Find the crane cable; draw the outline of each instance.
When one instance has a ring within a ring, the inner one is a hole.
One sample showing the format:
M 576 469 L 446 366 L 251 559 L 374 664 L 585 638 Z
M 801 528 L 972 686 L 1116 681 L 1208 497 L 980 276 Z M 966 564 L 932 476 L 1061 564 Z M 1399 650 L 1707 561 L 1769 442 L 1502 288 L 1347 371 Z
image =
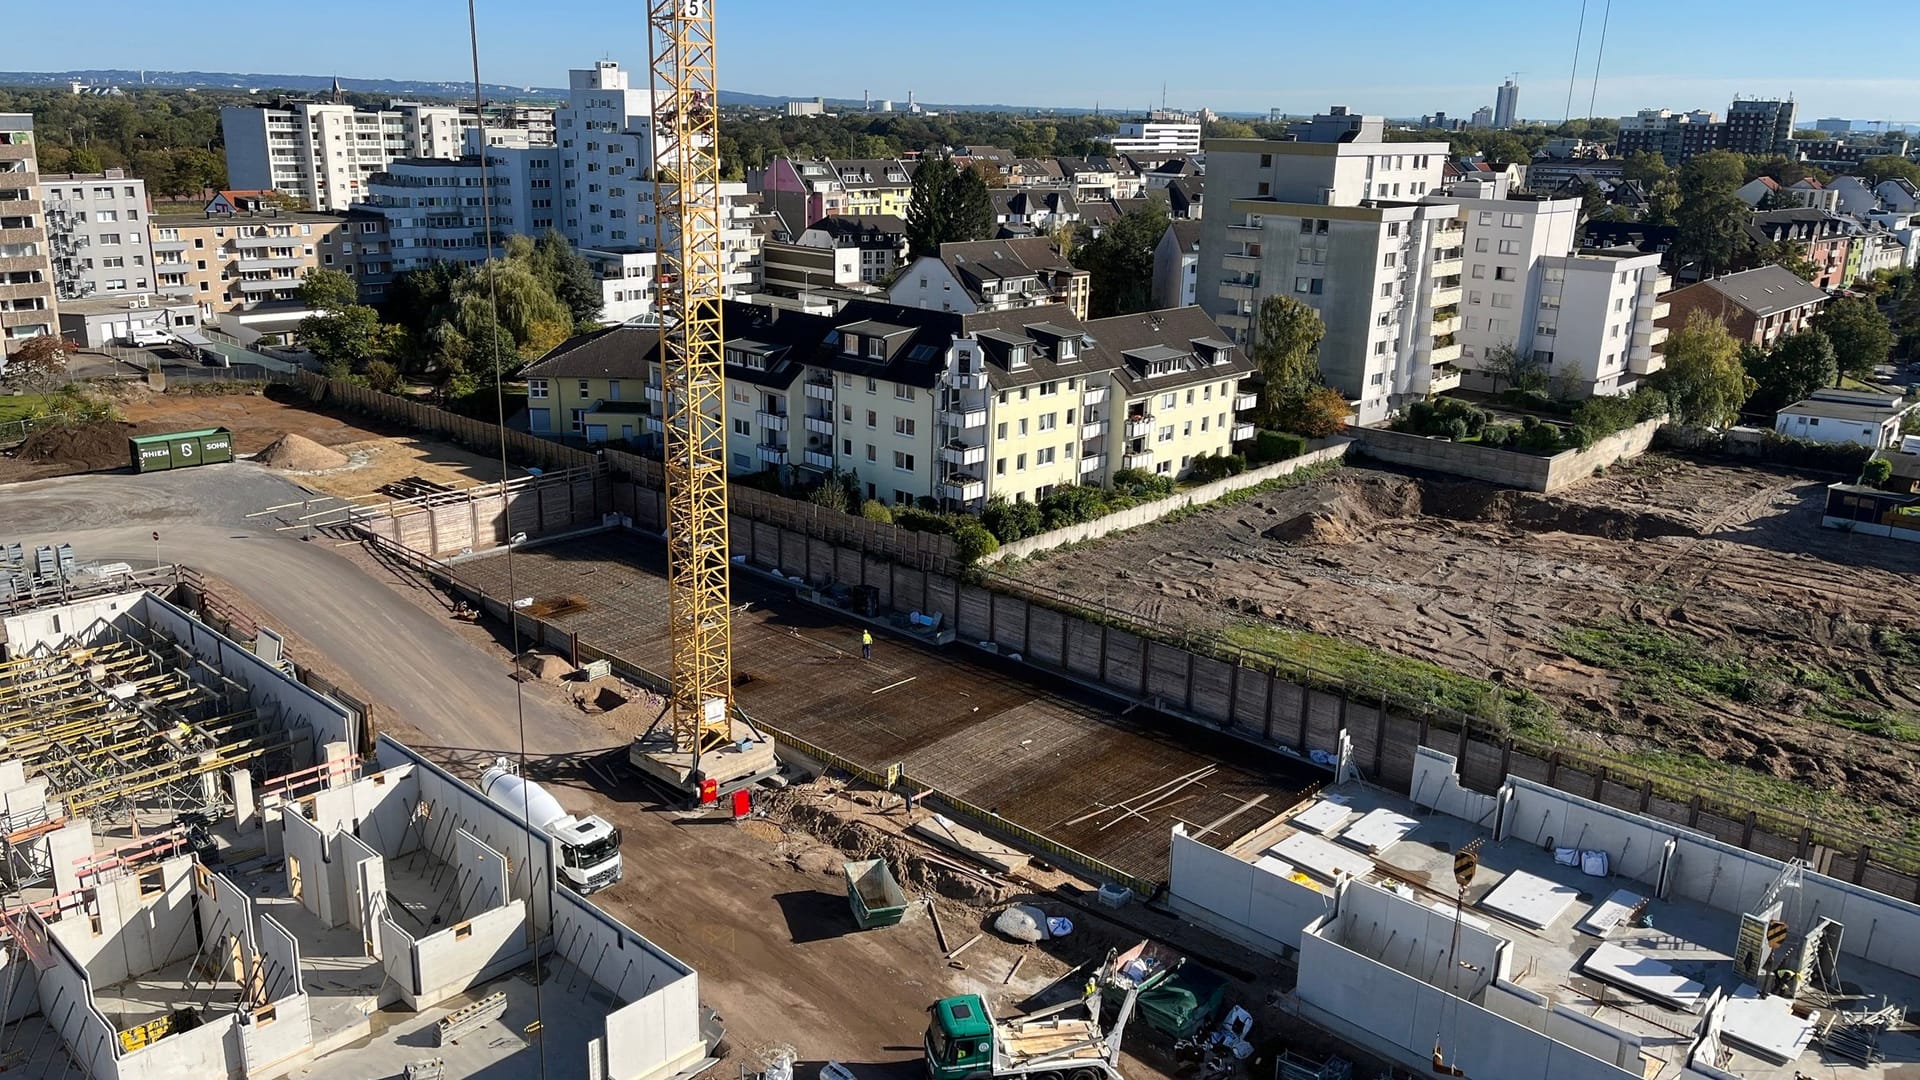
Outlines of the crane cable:
M 1578 72 L 1579 56 L 1584 33 L 1584 20 L 1587 8 L 1587 0 L 1582 0 L 1579 22 L 1576 33 L 1576 46 L 1570 74 L 1568 92 L 1563 123 L 1570 121 L 1571 115 L 1571 106 L 1574 95 Z
M 501 514 L 506 541 L 505 569 L 508 589 L 507 613 L 516 668 L 513 679 L 518 743 L 518 770 L 524 781 L 528 764 L 523 683 L 517 670 L 523 648 L 514 601 L 517 597 L 510 504 L 505 495 L 509 469 L 504 407 L 503 370 L 499 346 L 500 328 L 497 284 L 498 268 L 493 263 L 494 240 L 488 154 L 478 42 L 476 0 L 467 0 L 478 140 L 482 220 L 486 259 L 483 265 L 488 284 L 491 318 L 487 329 L 495 392 L 502 498 Z M 537 917 L 539 907 L 532 897 L 534 856 L 530 784 L 523 782 L 520 788 L 529 895 L 527 916 L 536 1022 L 544 1032 L 543 983 Z M 546 1080 L 547 1069 L 545 1037 L 534 1038 L 540 1080 Z

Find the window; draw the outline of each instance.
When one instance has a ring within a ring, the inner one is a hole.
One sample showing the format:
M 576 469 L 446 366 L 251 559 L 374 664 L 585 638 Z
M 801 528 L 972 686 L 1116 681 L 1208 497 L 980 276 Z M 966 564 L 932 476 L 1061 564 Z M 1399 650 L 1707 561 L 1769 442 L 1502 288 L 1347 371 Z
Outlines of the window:
M 1384 340 L 1374 342 L 1374 354 L 1378 356 L 1386 355 L 1388 343 Z
M 1389 222 L 1387 228 L 1387 235 L 1390 237 L 1396 237 L 1400 236 L 1401 226 L 1399 222 Z
M 894 395 L 898 400 L 911 401 L 915 400 L 915 391 L 913 387 L 903 383 L 899 383 L 895 385 L 895 391 Z
M 1503 240 L 1499 241 L 1498 250 L 1500 254 L 1511 255 L 1518 254 L 1520 250 L 1519 242 L 1515 240 Z
M 1384 267 L 1390 268 L 1395 266 L 1397 255 L 1393 252 L 1389 252 L 1384 255 L 1383 264 Z
M 1175 429 L 1173 425 L 1169 424 L 1160 428 L 1157 434 L 1157 442 L 1164 443 L 1173 441 Z
M 1176 407 L 1178 402 L 1177 394 L 1172 393 L 1167 393 L 1162 396 L 1161 405 L 1162 409 L 1172 409 Z
M 117 233 L 104 233 L 99 235 L 99 240 L 102 245 L 106 246 L 121 245 L 121 235 Z
M 548 382 L 543 379 L 529 379 L 528 384 L 528 395 L 530 399 L 546 399 L 548 395 Z
M 590 384 L 588 380 L 583 379 L 578 381 L 577 390 L 578 396 L 582 398 L 586 398 L 590 396 Z
M 1489 226 L 1493 224 L 1493 214 L 1489 211 L 1480 211 L 1478 217 L 1478 224 L 1482 226 Z
M 751 422 L 744 419 L 734 419 L 732 422 L 733 433 L 740 436 L 750 437 L 752 434 Z
M 895 435 L 911 437 L 915 434 L 915 423 L 913 419 L 902 417 L 895 417 Z
M 1497 309 L 1510 309 L 1513 305 L 1513 296 L 1510 294 L 1497 292 L 1490 295 L 1490 306 Z
M 870 462 L 877 462 L 877 448 L 872 444 L 865 445 L 866 459 Z
M 869 394 L 877 394 L 877 379 L 869 376 L 866 380 L 866 392 Z
M 1477 264 L 1472 267 L 1471 277 L 1476 280 L 1481 280 L 1485 278 L 1486 274 L 1486 266 L 1482 264 Z
M 1024 437 L 1028 434 L 1028 420 L 1024 418 L 1017 421 L 1017 432 L 1019 436 Z
M 842 454 L 847 457 L 851 457 L 853 453 L 853 445 L 851 439 L 843 439 L 843 445 Z
M 1515 280 L 1516 276 L 1516 271 L 1514 267 L 1499 266 L 1495 268 L 1494 278 L 1496 281 L 1511 282 Z
M 851 424 L 854 420 L 854 411 L 851 405 L 842 404 L 842 420 Z
M 1313 278 L 1310 282 L 1309 292 L 1313 295 L 1319 295 L 1323 294 L 1324 279 L 1320 278 Z
M 1309 278 L 1305 277 L 1296 277 L 1295 282 L 1295 292 L 1303 294 L 1308 293 L 1309 289 Z
M 1478 253 L 1486 253 L 1489 249 L 1489 242 L 1487 238 L 1482 237 L 1475 240 L 1475 251 Z
M 1005 475 L 1007 470 L 1007 459 L 1003 457 L 996 459 L 996 475 Z
M 113 210 L 102 210 L 96 212 L 94 216 L 95 221 L 100 222 L 116 222 L 118 218 L 117 212 Z
M 1005 440 L 1008 435 L 1008 424 L 1005 422 L 999 422 L 996 428 L 996 439 Z
M 1040 392 L 1040 396 L 1052 396 L 1058 392 L 1058 386 L 1057 382 L 1051 381 L 1041 383 Z
M 1303 235 L 1311 235 L 1314 230 L 1314 223 L 1312 219 L 1301 219 L 1300 226 L 1300 233 Z
M 866 428 L 873 429 L 877 427 L 877 413 L 871 409 L 866 412 Z
M 1035 465 L 1046 465 L 1053 464 L 1056 459 L 1056 451 L 1051 447 L 1045 447 L 1035 452 Z
M 1016 456 L 1016 470 L 1024 470 L 1027 465 L 1027 454 L 1021 453 Z
M 1469 291 L 1468 296 L 1468 301 L 1470 305 L 1479 305 L 1483 303 L 1483 294 L 1478 291 Z
M 583 430 L 583 418 L 586 410 L 576 408 L 570 410 L 570 427 L 572 431 L 579 432 Z
M 1380 295 L 1383 297 L 1391 297 L 1393 294 L 1393 282 L 1386 282 L 1381 285 Z
M 916 466 L 913 454 L 900 451 L 894 451 L 894 467 L 899 471 L 912 472 Z
M 1524 222 L 1521 214 L 1508 212 L 1503 214 L 1502 219 L 1502 226 L 1506 228 L 1518 228 L 1523 226 Z
M 1038 430 L 1043 432 L 1048 431 L 1055 430 L 1057 426 L 1058 415 L 1055 413 L 1048 413 L 1038 417 Z
M 884 339 L 876 336 L 867 338 L 867 347 L 866 354 L 869 359 L 884 359 L 886 355 L 886 344 Z

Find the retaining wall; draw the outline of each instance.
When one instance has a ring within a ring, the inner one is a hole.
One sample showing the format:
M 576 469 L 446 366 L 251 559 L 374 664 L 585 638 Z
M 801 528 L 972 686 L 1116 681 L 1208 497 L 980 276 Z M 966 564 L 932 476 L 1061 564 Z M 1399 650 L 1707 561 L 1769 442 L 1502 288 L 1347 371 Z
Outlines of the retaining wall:
M 1378 460 L 1414 468 L 1457 475 L 1505 486 L 1545 493 L 1553 493 L 1610 465 L 1645 453 L 1666 417 L 1660 417 L 1605 437 L 1583 450 L 1571 450 L 1549 457 L 1425 437 L 1378 428 L 1348 428 L 1348 432 L 1358 444 L 1358 452 Z
M 1068 526 L 1006 544 L 978 561 L 988 563 L 1013 558 L 1022 558 L 1069 544 L 1092 540 L 1150 523 L 1175 512 L 1211 502 L 1229 493 L 1257 485 L 1324 462 L 1344 459 L 1352 443 L 1352 439 L 1336 438 L 1322 442 L 1301 456 L 1252 469 L 1237 475 L 1182 491 L 1171 496 L 1111 513 L 1094 521 Z

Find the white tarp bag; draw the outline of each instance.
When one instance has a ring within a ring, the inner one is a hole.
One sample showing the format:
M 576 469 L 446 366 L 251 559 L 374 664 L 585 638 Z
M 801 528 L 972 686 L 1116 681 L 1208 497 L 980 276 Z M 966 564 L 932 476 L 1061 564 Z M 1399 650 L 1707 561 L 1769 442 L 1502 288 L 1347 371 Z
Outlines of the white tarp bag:
M 1580 854 L 1577 848 L 1567 847 L 1555 847 L 1554 852 L 1554 861 L 1559 865 L 1572 867 L 1580 865 Z
M 1583 873 L 1589 876 L 1600 877 L 1609 876 L 1609 857 L 1605 851 L 1597 850 L 1585 850 L 1580 853 L 1580 865 Z

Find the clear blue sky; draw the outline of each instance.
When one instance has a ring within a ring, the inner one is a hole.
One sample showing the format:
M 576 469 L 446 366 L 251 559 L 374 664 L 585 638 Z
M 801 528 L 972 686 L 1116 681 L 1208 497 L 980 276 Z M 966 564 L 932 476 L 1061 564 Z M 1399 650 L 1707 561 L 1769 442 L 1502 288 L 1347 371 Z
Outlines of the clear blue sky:
M 1311 111 L 1340 102 L 1360 111 L 1406 116 L 1438 109 L 1462 116 L 1490 100 L 1504 73 L 1519 71 L 1521 116 L 1558 121 L 1566 112 L 1581 0 L 1494 0 L 1480 5 L 1388 0 L 1338 5 L 1266 0 L 1108 0 L 1103 4 L 935 2 L 785 3 L 774 0 L 715 0 L 720 13 L 722 83 L 727 89 L 794 96 L 905 98 L 911 88 L 920 100 L 1137 109 L 1159 101 L 1163 79 L 1169 104 L 1229 111 Z M 86 23 L 113 33 L 74 33 L 73 8 L 16 0 L 7 20 L 15 40 L 33 43 L 0 56 L 0 67 L 206 70 L 429 79 L 465 79 L 469 69 L 465 0 L 338 0 L 316 5 L 226 5 L 197 18 L 153 0 L 95 0 L 84 6 Z M 1804 0 L 1614 0 L 1595 112 L 1616 116 L 1646 106 L 1724 110 L 1732 95 L 1795 95 L 1803 118 L 1920 119 L 1920 81 L 1905 50 L 1855 34 L 1809 32 Z M 566 70 L 604 56 L 644 69 L 646 0 L 479 0 L 482 72 L 489 82 L 564 86 Z M 1605 0 L 1590 0 L 1572 113 L 1586 115 Z

